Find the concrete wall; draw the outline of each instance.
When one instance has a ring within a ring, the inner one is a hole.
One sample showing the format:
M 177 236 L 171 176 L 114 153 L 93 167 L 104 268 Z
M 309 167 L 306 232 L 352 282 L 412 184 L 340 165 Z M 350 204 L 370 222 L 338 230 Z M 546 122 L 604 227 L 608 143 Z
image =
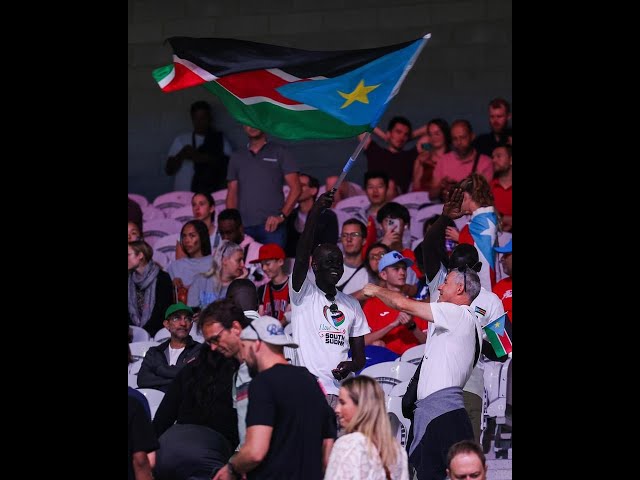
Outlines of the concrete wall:
M 128 0 L 128 166 L 129 192 L 141 193 L 151 200 L 156 196 L 172 189 L 173 179 L 164 175 L 163 168 L 167 152 L 175 135 L 190 130 L 189 107 L 194 100 L 205 99 L 214 105 L 216 126 L 224 132 L 236 148 L 246 143 L 242 129 L 227 113 L 217 99 L 202 88 L 194 88 L 166 94 L 161 92 L 151 75 L 152 69 L 171 63 L 171 50 L 163 41 L 170 36 L 228 37 L 309 49 L 355 49 L 386 45 L 417 38 L 430 31 L 432 37 L 379 124 L 385 129 L 392 115 L 406 115 L 416 127 L 437 116 L 451 120 L 465 118 L 471 121 L 476 132 L 488 131 L 487 102 L 496 95 L 512 100 L 512 0 L 442 0 L 438 1 L 392 0 Z M 337 174 L 357 144 L 356 140 L 287 142 L 304 172 L 323 178 L 328 175 Z M 347 179 L 361 183 L 366 159 L 362 155 Z

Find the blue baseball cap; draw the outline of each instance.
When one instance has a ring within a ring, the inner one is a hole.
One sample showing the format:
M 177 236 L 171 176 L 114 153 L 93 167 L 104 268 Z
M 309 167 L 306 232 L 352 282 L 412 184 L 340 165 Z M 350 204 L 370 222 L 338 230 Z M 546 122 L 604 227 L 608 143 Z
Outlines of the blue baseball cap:
M 397 251 L 393 250 L 383 256 L 380 260 L 378 268 L 378 271 L 381 272 L 387 267 L 401 262 L 406 264 L 407 268 L 411 267 L 415 263 L 410 259 L 405 257 Z
M 512 253 L 512 239 L 510 239 L 504 247 L 494 247 L 494 250 L 499 253 Z

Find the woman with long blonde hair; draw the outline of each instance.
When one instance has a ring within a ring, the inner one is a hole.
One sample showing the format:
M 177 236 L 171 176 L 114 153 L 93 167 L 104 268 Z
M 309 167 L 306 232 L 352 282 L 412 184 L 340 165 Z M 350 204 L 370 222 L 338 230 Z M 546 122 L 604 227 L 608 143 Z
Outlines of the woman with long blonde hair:
M 189 289 L 188 296 L 188 305 L 203 308 L 217 299 L 225 298 L 228 286 L 231 282 L 237 278 L 247 278 L 248 272 L 245 267 L 243 258 L 244 252 L 240 246 L 228 240 L 223 240 L 217 248 L 213 251 L 211 267 L 208 271 L 196 276 Z
M 384 392 L 375 379 L 365 376 L 356 376 L 343 381 L 340 389 L 338 403 L 335 410 L 338 416 L 341 427 L 345 429 L 345 434 L 336 441 L 331 452 L 324 480 L 409 480 L 407 453 L 392 434 L 390 422 L 386 409 Z

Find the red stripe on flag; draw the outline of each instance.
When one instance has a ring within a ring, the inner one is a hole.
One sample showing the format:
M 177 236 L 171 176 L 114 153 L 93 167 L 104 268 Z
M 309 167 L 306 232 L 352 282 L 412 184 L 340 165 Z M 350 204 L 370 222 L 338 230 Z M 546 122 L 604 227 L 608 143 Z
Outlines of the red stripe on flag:
M 278 93 L 275 89 L 283 85 L 291 83 L 265 70 L 256 70 L 254 71 L 244 72 L 232 75 L 226 76 L 217 80 L 218 83 L 237 97 L 241 99 L 253 97 L 266 97 L 283 104 L 288 105 L 300 105 L 301 103 L 287 98 Z
M 498 338 L 504 349 L 507 354 L 511 352 L 512 350 L 512 343 L 510 338 L 508 334 L 505 329 L 505 331 L 504 335 L 497 335 Z
M 179 63 L 174 63 L 174 67 L 175 75 L 171 82 L 163 88 L 163 92 L 169 92 L 191 87 L 200 85 L 205 83 L 205 80 L 185 66 Z

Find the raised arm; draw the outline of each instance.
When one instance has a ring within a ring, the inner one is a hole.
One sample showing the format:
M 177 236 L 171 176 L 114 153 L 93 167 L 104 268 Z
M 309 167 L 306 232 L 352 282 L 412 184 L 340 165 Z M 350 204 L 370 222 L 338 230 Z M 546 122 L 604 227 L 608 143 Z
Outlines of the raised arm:
M 385 304 L 393 308 L 421 318 L 429 322 L 433 322 L 433 316 L 430 304 L 423 302 L 419 302 L 406 298 L 402 293 L 393 291 L 371 284 L 367 284 L 364 288 L 365 295 L 372 297 L 376 297 L 383 301 Z
M 461 206 L 463 197 L 463 192 L 459 187 L 452 191 L 444 205 L 442 214 L 427 232 L 422 243 L 423 257 L 424 264 L 423 269 L 429 282 L 435 277 L 440 268 L 440 263 L 448 267 L 448 258 L 445 250 L 444 243 L 446 228 L 449 223 L 449 219 L 456 219 L 462 216 Z
M 308 215 L 303 232 L 298 241 L 292 276 L 292 286 L 297 293 L 302 286 L 306 277 L 309 266 L 309 261 L 314 247 L 313 243 L 314 235 L 319 216 L 323 209 L 330 208 L 336 190 L 333 189 L 319 196 Z

